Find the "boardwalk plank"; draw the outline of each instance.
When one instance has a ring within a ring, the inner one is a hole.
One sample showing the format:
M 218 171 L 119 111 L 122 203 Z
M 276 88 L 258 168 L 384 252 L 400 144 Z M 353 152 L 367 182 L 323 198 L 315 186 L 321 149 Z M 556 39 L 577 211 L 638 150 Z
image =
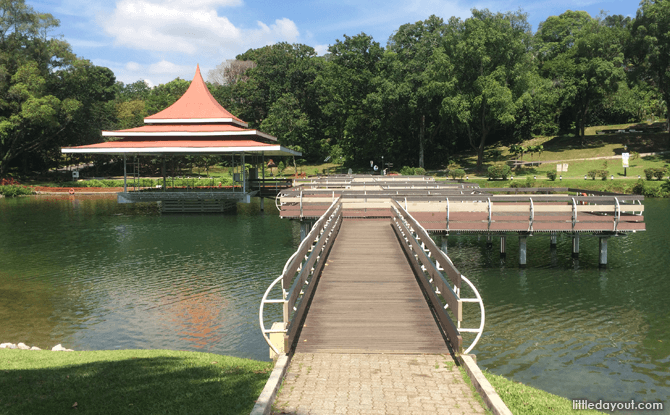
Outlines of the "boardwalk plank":
M 398 353 L 449 353 L 446 343 L 438 327 L 388 220 L 358 221 L 345 219 L 337 239 L 329 256 L 299 338 L 296 351 L 304 353 L 341 351 L 350 353 L 373 352 Z

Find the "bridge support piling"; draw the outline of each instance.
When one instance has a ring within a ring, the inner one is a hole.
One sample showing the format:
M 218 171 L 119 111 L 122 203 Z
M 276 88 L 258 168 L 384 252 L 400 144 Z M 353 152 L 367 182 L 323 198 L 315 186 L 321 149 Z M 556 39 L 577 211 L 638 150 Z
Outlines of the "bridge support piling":
M 311 222 L 306 220 L 304 220 L 300 222 L 300 239 L 301 241 L 305 239 L 305 238 L 308 234 L 311 228 Z
M 505 257 L 506 255 L 506 235 L 501 235 L 500 238 L 500 255 L 501 257 Z
M 574 234 L 572 238 L 572 256 L 574 257 L 578 257 L 579 253 L 579 236 L 578 234 Z
M 599 240 L 599 266 L 602 268 L 606 268 L 607 264 L 607 244 L 608 238 L 606 237 L 600 237 Z
M 526 241 L 527 243 L 527 236 L 525 235 L 519 235 L 519 262 L 520 266 L 525 267 L 526 263 L 527 249 Z
M 441 250 L 446 254 L 448 254 L 448 235 L 445 235 L 441 236 Z
M 550 236 L 550 248 L 556 248 L 557 244 L 557 235 L 556 233 L 552 233 Z
M 260 199 L 260 211 L 264 211 L 264 197 L 261 196 Z

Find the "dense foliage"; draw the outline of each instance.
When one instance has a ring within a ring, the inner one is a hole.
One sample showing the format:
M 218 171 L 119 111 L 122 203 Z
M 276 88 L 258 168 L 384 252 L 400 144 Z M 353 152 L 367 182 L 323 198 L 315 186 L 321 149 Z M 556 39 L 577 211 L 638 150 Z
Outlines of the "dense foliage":
M 616 15 L 593 17 L 582 11 L 569 11 L 546 19 L 533 34 L 524 12 L 497 13 L 474 9 L 469 19 L 430 17 L 425 20 L 399 26 L 384 46 L 365 33 L 336 40 L 325 56 L 318 56 L 312 46 L 280 43 L 248 51 L 210 71 L 210 91 L 222 105 L 254 127 L 277 137 L 282 144 L 300 151 L 309 162 L 334 161 L 358 167 L 393 162 L 392 170 L 402 166 L 447 167 L 457 153 L 470 148 L 478 154 L 477 167 L 481 167 L 491 153 L 486 147 L 504 142 L 519 156 L 544 150 L 539 146 L 523 147 L 517 144 L 536 135 L 572 134 L 578 146 L 588 125 L 645 121 L 666 116 L 670 85 L 670 1 L 643 0 L 635 19 Z M 181 78 L 152 88 L 143 81 L 125 85 L 116 81 L 112 72 L 75 56 L 66 41 L 46 35 L 59 24 L 51 15 L 36 12 L 22 0 L 0 0 L 0 176 L 13 167 L 26 171 L 45 171 L 61 162 L 60 147 L 103 141 L 100 129 L 123 129 L 142 125 L 144 118 L 165 108 L 178 99 L 190 84 Z M 185 163 L 205 167 L 226 161 L 208 157 L 168 160 L 168 167 L 173 171 Z M 148 160 L 147 169 L 159 170 L 158 160 Z M 109 163 L 109 156 L 95 164 Z

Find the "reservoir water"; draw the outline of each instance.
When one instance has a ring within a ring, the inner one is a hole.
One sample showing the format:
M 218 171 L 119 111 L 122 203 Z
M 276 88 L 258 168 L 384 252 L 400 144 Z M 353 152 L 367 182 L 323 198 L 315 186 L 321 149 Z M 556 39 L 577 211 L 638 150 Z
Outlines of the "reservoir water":
M 258 329 L 258 304 L 267 285 L 280 274 L 285 262 L 299 244 L 299 224 L 281 219 L 270 202 L 266 212 L 260 212 L 257 203 L 239 205 L 236 215 L 161 215 L 151 206 L 117 204 L 115 197 L 46 197 L 0 199 L 0 342 L 20 342 L 45 348 L 59 343 L 77 350 L 122 349 L 132 348 L 192 350 L 268 360 L 268 349 Z M 460 270 L 478 286 L 486 307 L 487 321 L 484 335 L 474 351 L 482 368 L 569 398 L 652 401 L 670 401 L 670 200 L 645 200 L 647 231 L 609 240 L 609 268 L 598 269 L 597 238 L 581 238 L 579 260 L 571 258 L 571 239 L 562 236 L 556 250 L 550 250 L 548 236 L 537 235 L 528 239 L 528 266 L 522 270 L 517 264 L 518 241 L 507 237 L 507 260 L 500 260 L 496 244 L 488 251 L 484 237 L 452 234 L 448 241 L 449 255 Z

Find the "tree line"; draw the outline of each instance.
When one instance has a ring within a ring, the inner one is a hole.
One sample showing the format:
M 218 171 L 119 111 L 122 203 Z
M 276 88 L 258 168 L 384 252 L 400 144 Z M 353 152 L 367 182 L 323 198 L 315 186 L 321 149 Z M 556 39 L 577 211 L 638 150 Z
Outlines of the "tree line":
M 282 144 L 302 151 L 307 162 L 342 161 L 353 166 L 366 166 L 370 160 L 393 162 L 395 166 L 441 167 L 462 150 L 471 149 L 478 154 L 478 168 L 484 163 L 485 147 L 499 143 L 514 144 L 538 135 L 573 134 L 576 144 L 583 144 L 586 126 L 632 122 L 667 117 L 670 87 L 670 2 L 643 0 L 634 18 L 603 14 L 593 17 L 582 11 L 569 11 L 546 19 L 534 34 L 523 11 L 500 13 L 473 9 L 470 19 L 432 17 L 400 26 L 383 46 L 366 33 L 340 38 L 320 57 L 310 45 L 281 43 L 246 51 L 208 73 L 209 89 L 220 103 L 251 126 L 278 137 Z M 12 166 L 39 172 L 58 163 L 60 146 L 102 142 L 100 130 L 130 128 L 144 124 L 142 119 L 171 105 L 188 87 L 189 81 L 179 79 L 151 88 L 142 80 L 128 85 L 116 81 L 112 72 L 74 55 L 66 41 L 47 36 L 59 23 L 50 15 L 36 12 L 20 0 L 0 0 L 0 176 Z

